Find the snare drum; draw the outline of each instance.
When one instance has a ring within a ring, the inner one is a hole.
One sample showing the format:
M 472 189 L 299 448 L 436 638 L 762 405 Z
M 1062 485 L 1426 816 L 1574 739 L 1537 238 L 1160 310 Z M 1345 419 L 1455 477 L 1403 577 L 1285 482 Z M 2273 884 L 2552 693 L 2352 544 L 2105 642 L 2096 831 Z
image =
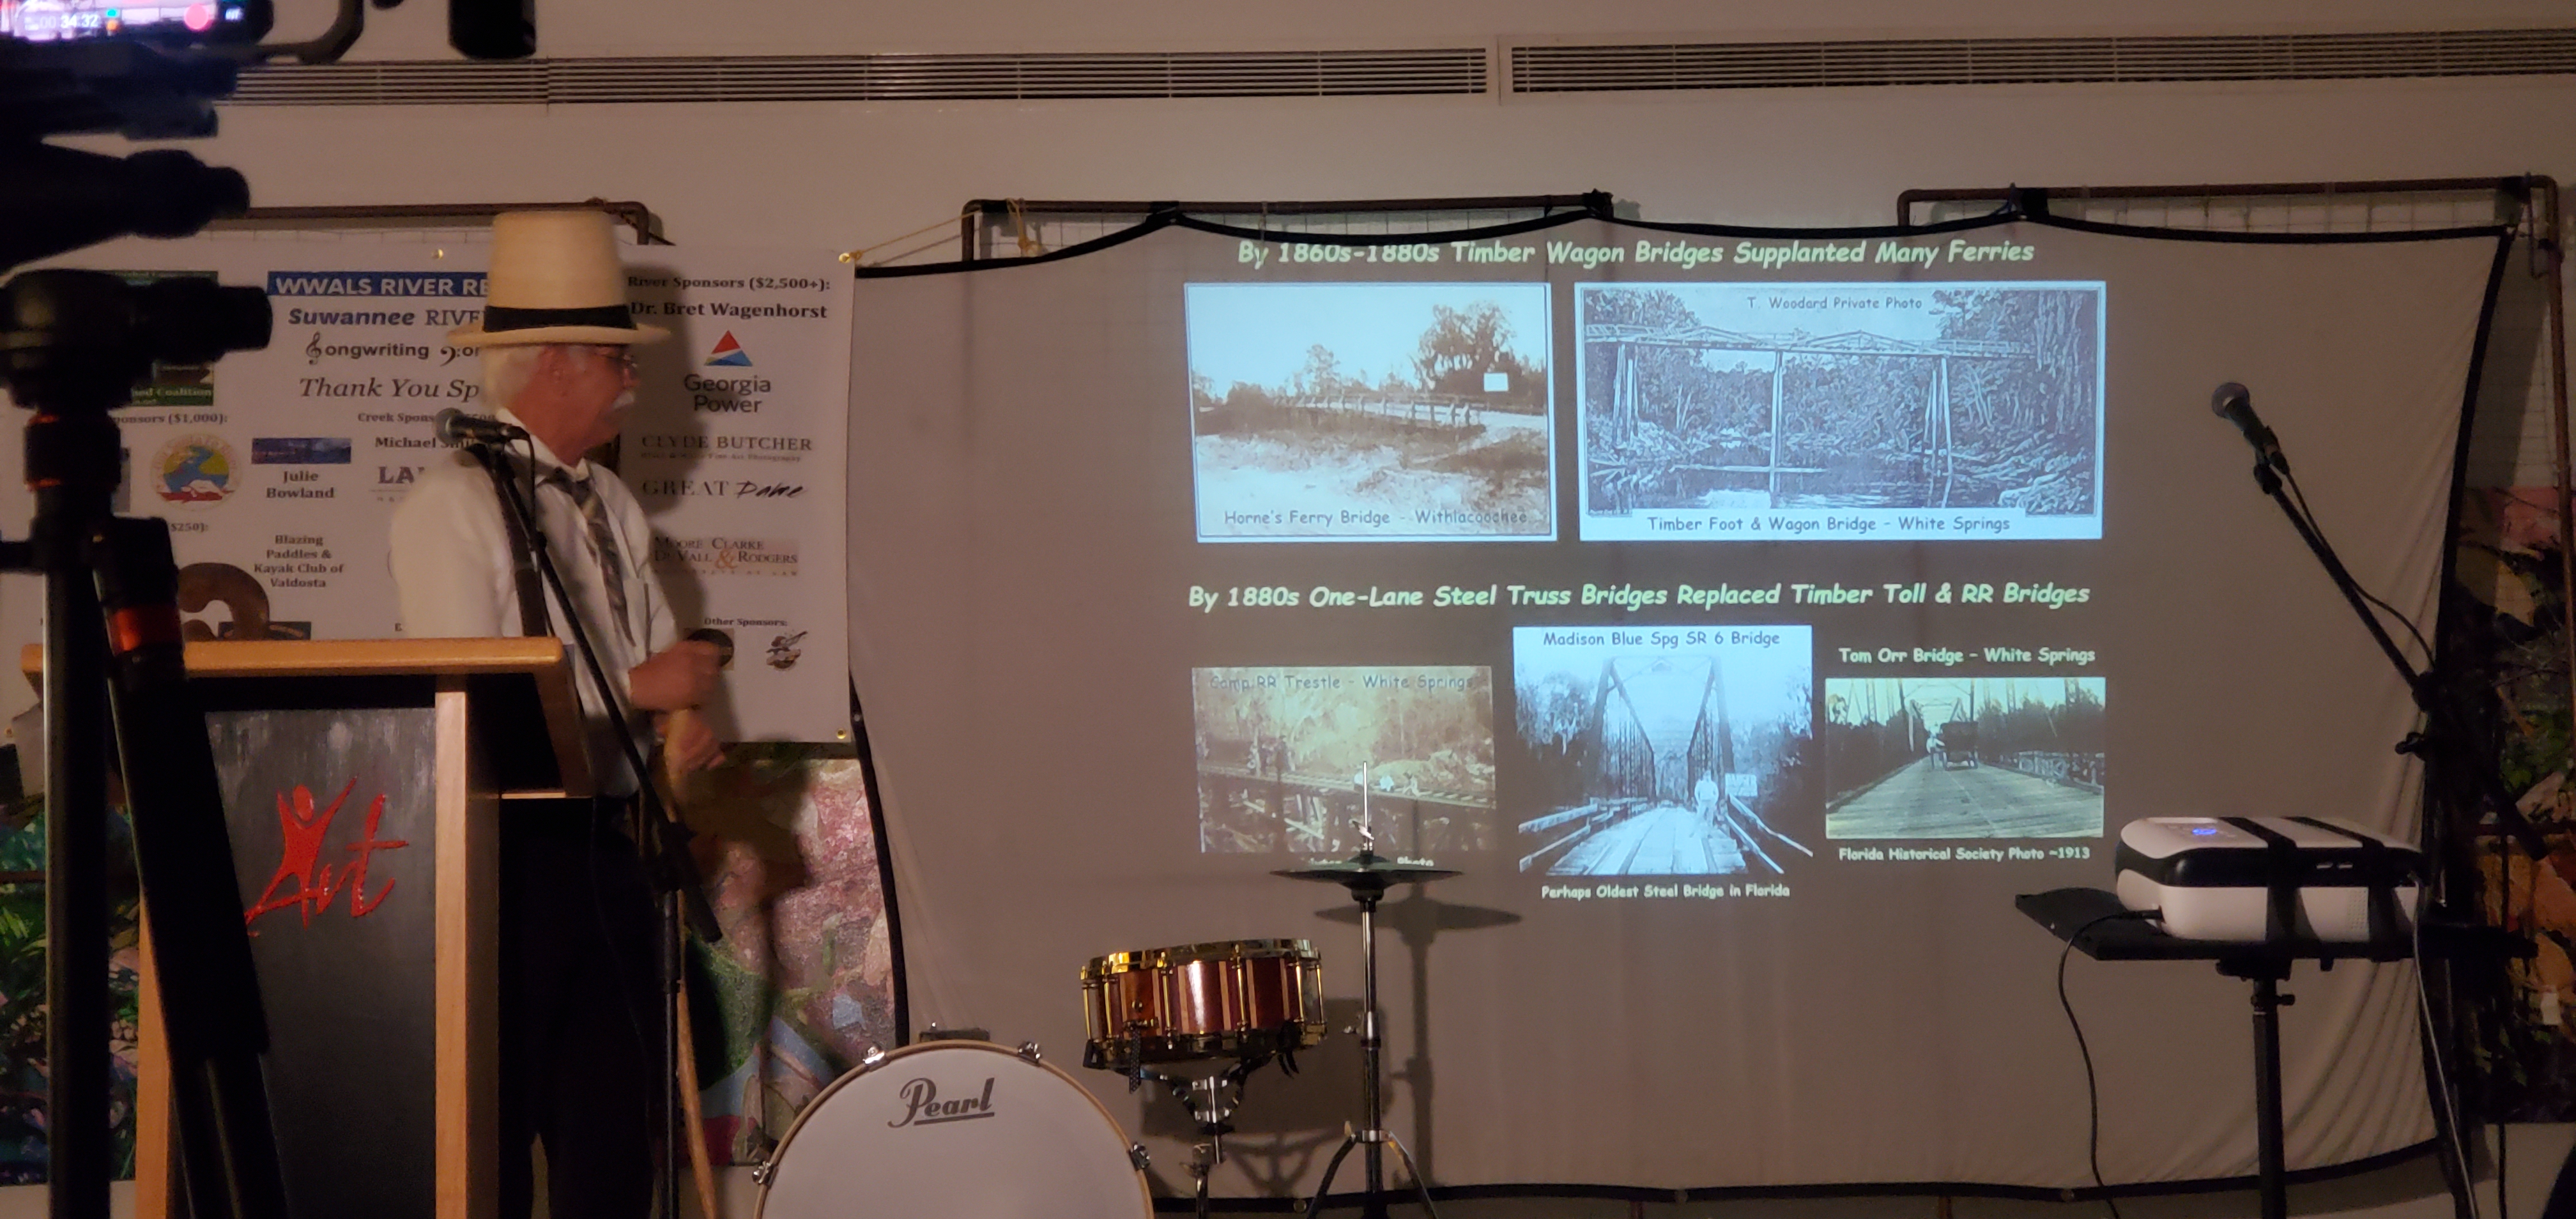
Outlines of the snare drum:
M 1319 1042 L 1325 1030 L 1319 958 L 1306 940 L 1277 939 L 1216 942 L 1112 954 L 1092 960 L 1082 971 L 1087 1034 L 1084 1065 L 1110 1069 L 1228 1057 L 1251 1058 L 1311 1047 Z
M 991 1216 L 995 1219 L 1146 1219 L 1152 1212 L 1150 1193 L 1133 1146 L 1100 1103 L 1062 1070 L 986 1041 L 946 1041 L 910 1045 L 840 1077 L 807 1105 L 755 1176 L 761 1185 L 755 1219 L 839 1219 L 850 1214 Z

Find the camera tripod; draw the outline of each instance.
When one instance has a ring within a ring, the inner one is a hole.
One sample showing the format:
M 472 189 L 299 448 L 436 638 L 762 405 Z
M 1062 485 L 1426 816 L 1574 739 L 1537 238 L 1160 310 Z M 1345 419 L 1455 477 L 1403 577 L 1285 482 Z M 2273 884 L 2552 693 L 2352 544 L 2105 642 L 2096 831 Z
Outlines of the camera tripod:
M 204 713 L 185 681 L 175 562 L 165 522 L 114 516 L 111 505 L 123 479 L 120 431 L 111 416 L 156 359 L 196 363 L 267 343 L 270 313 L 260 291 L 176 278 L 137 288 L 101 272 L 49 270 L 20 274 L 0 290 L 0 379 L 33 415 L 26 432 L 26 478 L 37 499 L 28 542 L 0 544 L 0 569 L 40 572 L 46 581 L 47 1056 L 49 1211 L 57 1219 L 105 1219 L 113 1161 L 110 1154 L 106 899 L 110 760 L 120 762 L 141 886 L 152 917 L 152 959 L 165 1011 L 173 1106 L 191 1212 L 212 1219 L 283 1219 L 286 1205 L 259 1061 L 269 1042 Z

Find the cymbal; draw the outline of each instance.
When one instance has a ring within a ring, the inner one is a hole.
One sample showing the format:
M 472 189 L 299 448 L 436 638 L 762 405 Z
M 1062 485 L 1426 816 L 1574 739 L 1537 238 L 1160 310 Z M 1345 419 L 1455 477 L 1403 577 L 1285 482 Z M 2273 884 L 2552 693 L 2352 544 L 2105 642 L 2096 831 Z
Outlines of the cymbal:
M 1285 878 L 1338 884 L 1348 887 L 1367 887 L 1381 890 L 1392 885 L 1429 882 L 1462 875 L 1458 870 L 1408 865 L 1365 851 L 1349 859 L 1302 868 L 1273 871 L 1273 875 Z

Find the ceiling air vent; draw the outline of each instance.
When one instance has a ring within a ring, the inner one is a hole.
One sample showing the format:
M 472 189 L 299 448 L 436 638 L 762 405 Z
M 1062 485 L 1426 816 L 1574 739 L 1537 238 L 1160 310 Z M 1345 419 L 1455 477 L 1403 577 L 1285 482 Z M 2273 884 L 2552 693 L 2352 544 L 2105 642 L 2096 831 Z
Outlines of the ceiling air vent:
M 231 104 L 290 105 L 398 104 L 407 105 L 522 104 L 543 102 L 546 88 L 540 64 L 528 61 L 481 63 L 462 61 L 422 61 L 418 62 L 372 62 L 244 68 Z
M 2576 28 L 2347 34 L 1516 46 L 1509 50 L 1512 93 L 2049 83 L 2112 83 L 2437 77 L 2576 73 Z
M 485 64 L 437 61 L 266 67 L 244 72 L 232 105 L 624 104 L 781 101 L 1017 100 L 1481 94 L 1489 89 L 1488 53 L 1482 48 L 1377 51 L 825 56 L 564 59 Z

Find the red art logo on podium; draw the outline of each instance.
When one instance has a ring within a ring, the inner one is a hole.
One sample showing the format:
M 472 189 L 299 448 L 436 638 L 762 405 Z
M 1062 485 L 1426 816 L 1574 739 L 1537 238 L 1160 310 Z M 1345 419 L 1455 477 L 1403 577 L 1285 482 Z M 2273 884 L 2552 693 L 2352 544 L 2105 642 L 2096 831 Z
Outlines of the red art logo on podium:
M 280 866 L 254 905 L 245 911 L 245 923 L 254 923 L 260 916 L 292 908 L 298 909 L 303 924 L 308 926 L 313 915 L 330 907 L 344 888 L 350 894 L 349 913 L 352 918 L 368 915 L 387 899 L 396 882 L 388 880 L 371 899 L 364 891 L 370 857 L 376 852 L 409 846 L 406 840 L 381 840 L 377 836 L 387 797 L 380 793 L 369 803 L 362 839 L 342 848 L 356 857 L 337 868 L 322 859 L 332 821 L 355 788 L 354 778 L 330 804 L 317 812 L 313 793 L 301 784 L 277 796 L 283 844 Z M 279 893 L 290 880 L 295 884 L 291 892 Z

